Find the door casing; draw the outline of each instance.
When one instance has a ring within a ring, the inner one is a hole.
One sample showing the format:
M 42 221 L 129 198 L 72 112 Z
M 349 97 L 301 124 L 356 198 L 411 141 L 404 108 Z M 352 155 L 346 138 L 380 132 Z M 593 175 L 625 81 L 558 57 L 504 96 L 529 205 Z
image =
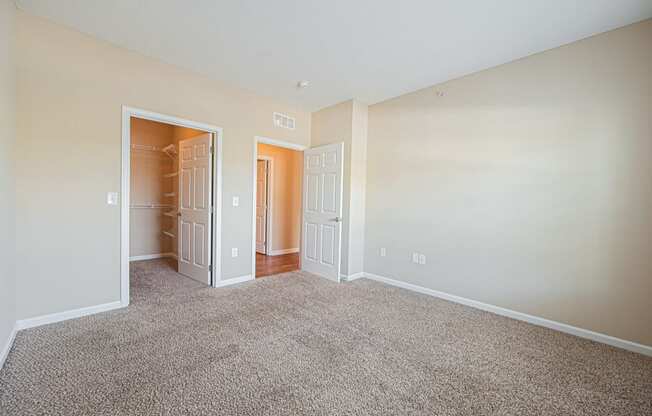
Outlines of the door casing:
M 273 158 L 266 156 L 257 156 L 257 161 L 266 161 L 266 200 L 265 204 L 266 208 L 265 235 L 265 247 L 264 254 L 269 256 L 272 250 L 273 218 Z M 258 173 L 256 170 L 256 183 L 258 180 Z M 257 205 L 257 197 L 255 202 Z M 257 247 L 256 252 L 259 252 Z

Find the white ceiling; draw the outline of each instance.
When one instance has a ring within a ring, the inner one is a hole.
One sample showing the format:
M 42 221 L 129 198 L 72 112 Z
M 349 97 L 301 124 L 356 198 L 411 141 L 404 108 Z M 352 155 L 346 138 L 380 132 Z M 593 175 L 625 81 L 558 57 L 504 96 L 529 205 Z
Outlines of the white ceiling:
M 112 43 L 259 93 L 284 100 L 307 110 L 314 110 L 355 97 L 370 104 L 575 41 L 599 33 L 652 17 L 652 0 L 307 0 L 18 0 L 19 7 Z M 311 86 L 301 91 L 295 87 L 298 80 L 311 80 Z

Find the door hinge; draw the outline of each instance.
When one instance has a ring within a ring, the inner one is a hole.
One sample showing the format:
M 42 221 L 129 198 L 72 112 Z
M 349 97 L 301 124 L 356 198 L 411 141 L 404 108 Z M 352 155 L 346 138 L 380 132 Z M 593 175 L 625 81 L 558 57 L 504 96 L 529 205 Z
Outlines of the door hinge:
M 210 154 L 214 154 L 214 146 L 210 146 Z
M 210 265 L 208 266 L 209 272 L 213 273 L 212 272 L 212 265 Z

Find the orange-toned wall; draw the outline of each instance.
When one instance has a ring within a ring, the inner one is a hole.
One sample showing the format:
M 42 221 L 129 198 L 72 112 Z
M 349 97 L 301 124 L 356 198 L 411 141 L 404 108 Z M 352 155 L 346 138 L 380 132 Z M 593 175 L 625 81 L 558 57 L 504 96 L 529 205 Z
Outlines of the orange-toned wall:
M 172 197 L 164 197 L 164 193 L 173 192 L 176 186 L 173 178 L 164 178 L 164 174 L 173 172 L 176 168 L 176 161 L 161 152 L 154 152 L 146 150 L 131 149 L 130 205 L 130 257 L 170 253 L 175 252 L 176 241 L 170 237 L 162 233 L 163 229 L 174 231 L 176 219 L 162 215 L 172 209 L 134 207 L 151 204 L 168 204 L 176 206 L 176 199 Z M 131 118 L 131 145 L 140 145 L 155 146 L 161 148 L 173 143 L 174 131 L 175 127 L 167 124 L 142 119 Z

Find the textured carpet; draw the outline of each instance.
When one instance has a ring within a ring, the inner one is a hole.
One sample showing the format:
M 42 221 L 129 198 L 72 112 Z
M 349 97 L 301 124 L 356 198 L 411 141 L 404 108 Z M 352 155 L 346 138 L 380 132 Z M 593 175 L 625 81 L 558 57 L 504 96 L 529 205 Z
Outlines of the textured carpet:
M 165 261 L 138 262 L 132 266 L 132 303 L 129 308 L 19 332 L 0 378 L 0 414 L 5 415 L 516 415 L 652 415 L 652 359 L 636 354 L 363 279 L 341 285 L 299 272 L 260 279 L 231 288 L 211 289 L 177 275 Z

